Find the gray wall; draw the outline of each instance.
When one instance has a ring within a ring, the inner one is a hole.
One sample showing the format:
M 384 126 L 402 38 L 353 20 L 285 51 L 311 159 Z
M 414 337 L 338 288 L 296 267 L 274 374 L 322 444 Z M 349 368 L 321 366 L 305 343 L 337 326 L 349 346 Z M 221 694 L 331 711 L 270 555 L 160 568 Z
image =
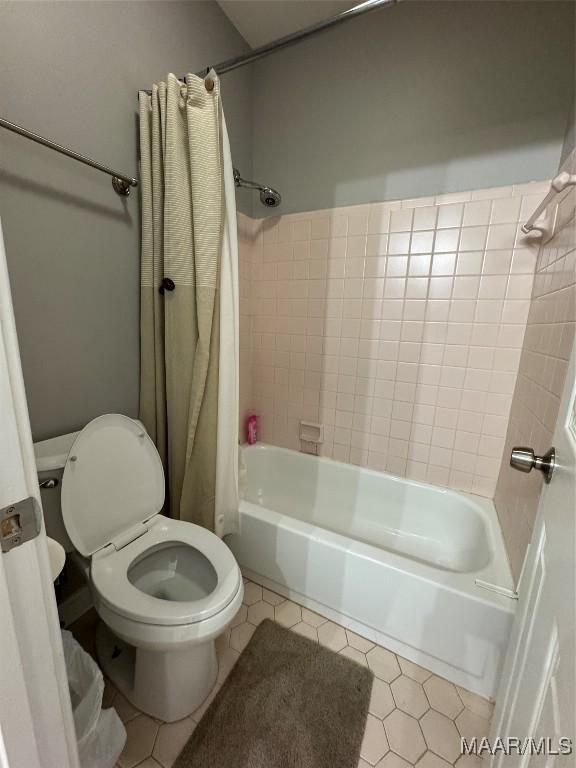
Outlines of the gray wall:
M 404 2 L 387 10 L 380 10 L 268 58 L 254 66 L 254 176 L 278 188 L 283 193 L 282 213 L 380 200 L 411 197 L 548 178 L 555 174 L 560 157 L 570 97 L 574 89 L 574 3 L 568 2 Z M 262 217 L 266 212 L 258 206 L 255 214 Z
M 4 232 L 23 367 L 34 438 L 41 439 L 83 426 L 90 419 L 106 411 L 137 415 L 139 358 L 139 203 L 137 193 L 124 200 L 113 194 L 108 177 L 0 129 L 0 215 Z M 247 47 L 215 2 L 0 2 L 0 115 L 130 174 L 137 171 L 137 91 L 173 72 L 179 75 L 243 52 Z M 234 159 L 246 175 L 251 175 L 251 74 L 248 69 L 225 77 L 223 93 Z M 239 205 L 249 211 L 251 196 L 239 197 Z

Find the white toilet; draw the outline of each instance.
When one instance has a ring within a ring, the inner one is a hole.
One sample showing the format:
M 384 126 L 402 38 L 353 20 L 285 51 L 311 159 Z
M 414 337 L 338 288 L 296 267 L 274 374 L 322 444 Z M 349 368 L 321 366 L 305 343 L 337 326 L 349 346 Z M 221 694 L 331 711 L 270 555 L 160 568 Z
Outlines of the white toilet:
M 169 723 L 187 716 L 203 702 L 215 684 L 218 670 L 214 639 L 229 625 L 243 602 L 243 584 L 240 570 L 230 550 L 215 534 L 199 526 L 160 515 L 164 500 L 164 473 L 157 450 L 140 422 L 121 415 L 110 414 L 94 419 L 76 436 L 65 463 L 62 482 L 61 505 L 65 528 L 74 546 L 89 562 L 89 579 L 96 610 L 104 623 L 99 626 L 96 644 L 100 665 L 123 694 L 138 708 Z

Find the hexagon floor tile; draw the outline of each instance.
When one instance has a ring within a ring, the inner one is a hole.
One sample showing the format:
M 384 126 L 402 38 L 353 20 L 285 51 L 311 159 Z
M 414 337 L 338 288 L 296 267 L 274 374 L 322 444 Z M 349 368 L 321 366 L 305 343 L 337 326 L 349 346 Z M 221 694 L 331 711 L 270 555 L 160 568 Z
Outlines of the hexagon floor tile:
M 217 641 L 219 672 L 217 684 L 207 701 L 189 717 L 176 723 L 164 724 L 138 711 L 106 680 L 105 706 L 114 706 L 127 727 L 128 740 L 116 768 L 171 768 L 178 754 L 249 641 L 257 625 L 265 618 L 270 618 L 298 633 L 370 668 L 375 675 L 365 733 L 358 768 L 478 768 L 483 764 L 476 757 L 460 757 L 460 735 L 482 735 L 487 732 L 493 708 L 492 703 L 443 679 L 327 618 L 246 579 L 244 603 L 227 631 Z M 93 632 L 87 632 L 87 625 L 95 627 L 97 619 L 86 614 L 71 629 L 88 652 L 93 653 Z
M 343 655 L 361 665 L 366 667 L 368 666 L 365 654 L 350 646 L 346 646 L 346 647 L 339 651 L 339 655 Z
M 248 608 L 247 613 L 247 621 L 255 625 L 259 625 L 264 619 L 274 619 L 274 607 L 268 603 L 263 601 L 259 601 Z
M 423 715 L 430 707 L 422 686 L 407 676 L 402 675 L 391 682 L 391 690 L 397 707 L 407 714 L 417 719 Z
M 257 602 L 262 600 L 262 587 L 252 582 L 246 582 L 244 586 L 244 594 L 243 603 L 248 606 L 252 605 Z
M 391 682 L 400 676 L 401 672 L 396 655 L 390 651 L 379 646 L 378 645 L 366 654 L 369 666 L 375 676 L 387 682 Z
M 383 719 L 396 708 L 395 702 L 389 684 L 383 681 L 378 678 L 374 678 L 373 682 L 371 698 L 369 707 L 369 711 L 377 717 Z
M 337 653 L 348 645 L 346 634 L 344 629 L 333 622 L 330 621 L 323 624 L 317 629 L 319 642 L 324 646 Z
M 162 766 L 172 765 L 192 734 L 196 725 L 195 721 L 189 717 L 182 720 L 171 723 L 164 723 L 159 729 L 152 755 Z
M 395 709 L 384 721 L 384 726 L 391 749 L 405 759 L 413 764 L 425 753 L 427 747 L 419 724 L 417 720 L 399 709 Z
M 454 720 L 463 710 L 464 706 L 455 686 L 451 683 L 435 675 L 424 682 L 423 687 L 432 708 Z
M 379 761 L 388 751 L 389 747 L 384 726 L 382 721 L 372 715 L 368 715 L 363 741 L 361 747 L 361 757 L 371 765 L 376 765 Z
M 420 722 L 427 744 L 433 752 L 452 764 L 461 755 L 460 742 L 460 735 L 455 725 L 454 721 L 434 710 L 429 710 L 423 717 Z
M 291 627 L 292 631 L 305 637 L 318 643 L 318 637 L 317 633 L 316 628 L 303 621 Z
M 297 624 L 302 620 L 301 607 L 292 601 L 286 600 L 274 608 L 274 615 L 275 621 L 285 627 L 290 628 Z

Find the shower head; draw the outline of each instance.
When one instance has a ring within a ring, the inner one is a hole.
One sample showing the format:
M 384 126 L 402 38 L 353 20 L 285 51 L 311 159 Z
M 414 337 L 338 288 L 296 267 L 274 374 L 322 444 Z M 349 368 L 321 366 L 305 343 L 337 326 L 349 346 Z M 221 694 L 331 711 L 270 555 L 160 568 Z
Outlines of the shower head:
M 266 186 L 260 190 L 260 200 L 262 204 L 268 207 L 276 207 L 280 205 L 281 201 L 281 196 L 279 192 L 271 188 Z
M 241 187 L 258 190 L 260 194 L 260 200 L 262 204 L 268 207 L 274 208 L 279 206 L 281 202 L 281 196 L 279 192 L 272 188 L 267 186 L 264 186 L 256 182 L 248 180 L 242 178 L 238 170 L 234 169 L 233 171 L 235 186 L 241 189 Z

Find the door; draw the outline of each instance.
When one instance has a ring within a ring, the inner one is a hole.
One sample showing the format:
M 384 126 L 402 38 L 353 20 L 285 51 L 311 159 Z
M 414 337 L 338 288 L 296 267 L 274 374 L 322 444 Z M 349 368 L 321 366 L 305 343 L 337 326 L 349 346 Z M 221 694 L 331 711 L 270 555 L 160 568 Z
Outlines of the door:
M 519 587 L 519 604 L 505 666 L 491 731 L 492 746 L 497 737 L 533 738 L 537 744 L 520 756 L 512 744 L 511 754 L 498 753 L 492 760 L 492 768 L 548 768 L 574 765 L 576 750 L 575 610 L 576 554 L 575 522 L 576 512 L 576 348 L 573 352 L 554 436 L 557 466 L 551 480 L 542 494 L 538 516 Z M 572 741 L 572 756 L 567 756 L 567 745 L 561 742 L 562 737 Z M 542 737 L 551 739 L 549 743 L 539 741 Z
M 0 552 L 0 768 L 78 768 L 77 750 L 57 612 L 48 560 L 44 526 L 38 536 L 6 552 Z M 0 510 L 23 499 L 35 497 L 40 515 L 40 498 L 17 341 L 0 222 Z

